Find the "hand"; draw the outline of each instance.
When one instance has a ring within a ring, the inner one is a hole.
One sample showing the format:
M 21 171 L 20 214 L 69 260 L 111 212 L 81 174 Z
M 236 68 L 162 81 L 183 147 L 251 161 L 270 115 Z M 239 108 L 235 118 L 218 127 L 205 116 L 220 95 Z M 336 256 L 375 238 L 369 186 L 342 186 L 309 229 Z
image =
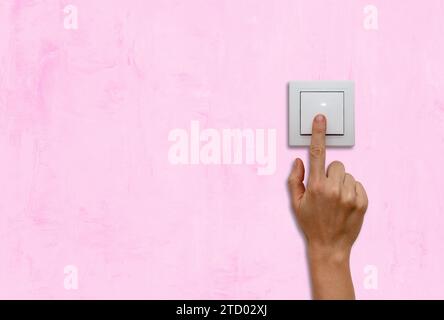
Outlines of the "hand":
M 325 146 L 326 120 L 324 116 L 318 114 L 313 122 L 310 150 L 310 168 L 307 187 L 303 183 L 305 171 L 303 162 L 298 158 L 294 163 L 293 168 L 288 180 L 292 207 L 296 216 L 296 219 L 306 238 L 308 255 L 312 281 L 312 286 L 314 298 L 341 299 L 354 298 L 354 292 L 349 267 L 349 259 L 352 246 L 360 231 L 368 204 L 367 195 L 361 183 L 356 181 L 352 175 L 345 172 L 344 164 L 337 161 L 332 162 L 325 172 L 325 161 L 326 155 Z

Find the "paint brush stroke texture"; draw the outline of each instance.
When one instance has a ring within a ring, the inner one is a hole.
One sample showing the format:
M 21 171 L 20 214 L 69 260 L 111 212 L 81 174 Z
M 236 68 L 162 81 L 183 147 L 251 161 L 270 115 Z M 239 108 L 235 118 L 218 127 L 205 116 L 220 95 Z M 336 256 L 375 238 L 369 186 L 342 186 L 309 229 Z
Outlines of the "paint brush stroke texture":
M 328 161 L 339 159 L 366 187 L 371 200 L 364 227 L 351 259 L 358 298 L 444 298 L 444 170 L 444 72 L 444 1 L 373 1 L 379 12 L 379 30 L 363 29 L 365 1 L 312 1 L 194 0 L 190 1 L 100 0 L 1 0 L 0 11 L 0 298 L 309 298 L 309 289 L 303 242 L 291 217 L 285 183 L 293 157 L 307 157 L 306 149 L 287 149 L 287 82 L 293 80 L 350 79 L 356 82 L 356 146 L 352 149 L 328 149 Z M 276 130 L 276 173 L 259 177 L 253 165 L 174 166 L 168 162 L 169 132 L 176 128 L 188 128 L 191 121 L 198 121 L 203 128 L 263 128 Z M 63 270 L 68 264 L 78 267 L 78 290 L 65 290 Z M 78 30 L 65 30 L 63 8 L 73 4 L 78 10 Z M 364 285 L 366 267 L 378 267 L 378 290 L 367 290 Z

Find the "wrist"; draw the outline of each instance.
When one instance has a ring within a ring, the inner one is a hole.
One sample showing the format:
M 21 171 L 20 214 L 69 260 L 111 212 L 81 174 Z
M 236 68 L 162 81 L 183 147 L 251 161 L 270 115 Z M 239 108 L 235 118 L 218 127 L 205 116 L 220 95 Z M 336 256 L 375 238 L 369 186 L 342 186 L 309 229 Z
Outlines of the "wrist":
M 331 246 L 309 244 L 307 247 L 307 255 L 308 255 L 313 297 L 315 299 L 353 299 L 355 298 L 349 263 L 351 249 Z
M 307 251 L 308 257 L 311 262 L 316 264 L 320 263 L 324 265 L 341 266 L 348 266 L 350 257 L 351 248 L 346 248 L 309 243 L 307 246 Z

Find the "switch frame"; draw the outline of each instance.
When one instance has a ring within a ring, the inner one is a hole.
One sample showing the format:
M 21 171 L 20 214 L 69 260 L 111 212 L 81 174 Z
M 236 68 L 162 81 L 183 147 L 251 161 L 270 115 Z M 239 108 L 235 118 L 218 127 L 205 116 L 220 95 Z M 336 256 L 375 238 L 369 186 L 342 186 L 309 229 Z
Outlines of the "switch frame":
M 342 80 L 340 81 L 293 81 L 289 83 L 289 141 L 289 146 L 293 147 L 310 145 L 311 135 L 301 134 L 301 92 L 344 92 L 344 104 L 343 108 L 344 116 L 343 122 L 344 126 L 344 135 L 326 135 L 326 145 L 337 147 L 352 147 L 355 143 L 354 106 L 355 95 L 354 94 L 355 86 L 354 81 Z

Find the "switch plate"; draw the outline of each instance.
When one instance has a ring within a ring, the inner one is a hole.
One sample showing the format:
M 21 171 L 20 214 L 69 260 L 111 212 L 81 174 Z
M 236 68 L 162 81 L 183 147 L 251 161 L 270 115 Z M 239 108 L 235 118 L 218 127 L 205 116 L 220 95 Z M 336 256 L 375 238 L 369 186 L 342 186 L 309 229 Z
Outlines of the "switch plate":
M 354 81 L 295 81 L 289 83 L 289 146 L 306 146 L 310 145 L 311 138 L 312 120 L 318 113 L 324 114 L 327 119 L 326 146 L 353 146 L 355 141 L 354 116 Z
M 300 123 L 301 129 L 300 133 L 303 135 L 311 135 L 312 131 L 312 123 L 315 116 L 320 113 L 325 115 L 327 119 L 326 135 L 344 135 L 344 91 L 301 91 L 300 96 L 301 116 Z

